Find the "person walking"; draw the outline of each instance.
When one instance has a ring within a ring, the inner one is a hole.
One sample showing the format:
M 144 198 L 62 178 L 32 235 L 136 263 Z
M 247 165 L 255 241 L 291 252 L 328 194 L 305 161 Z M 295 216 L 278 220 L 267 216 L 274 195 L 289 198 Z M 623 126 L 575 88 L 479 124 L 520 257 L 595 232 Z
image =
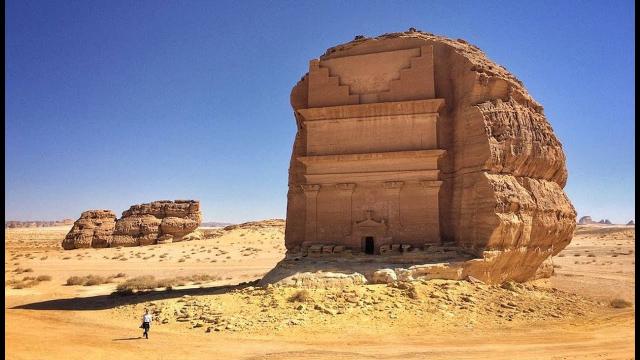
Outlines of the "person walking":
M 152 320 L 152 316 L 149 313 L 148 309 L 145 309 L 145 313 L 142 318 L 142 323 L 141 328 L 145 329 L 144 330 L 143 336 L 147 339 L 148 339 L 148 333 L 150 328 L 150 324 Z

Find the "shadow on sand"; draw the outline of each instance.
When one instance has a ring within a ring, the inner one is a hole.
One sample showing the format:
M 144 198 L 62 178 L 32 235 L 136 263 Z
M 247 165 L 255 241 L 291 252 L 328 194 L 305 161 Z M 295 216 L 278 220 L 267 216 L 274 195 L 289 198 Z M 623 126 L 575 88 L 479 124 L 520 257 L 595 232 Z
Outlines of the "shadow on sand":
M 13 309 L 46 310 L 67 310 L 72 311 L 95 310 L 103 310 L 112 308 L 123 305 L 136 304 L 145 302 L 177 298 L 187 295 L 193 296 L 204 295 L 224 294 L 230 291 L 256 285 L 257 281 L 235 285 L 229 285 L 199 288 L 178 289 L 159 291 L 153 291 L 141 292 L 129 295 L 124 295 L 115 293 L 88 297 L 82 297 L 50 300 L 21 305 L 10 308 Z
M 111 341 L 122 341 L 135 340 L 139 340 L 144 338 L 141 335 L 140 337 L 136 337 L 122 338 L 114 339 Z

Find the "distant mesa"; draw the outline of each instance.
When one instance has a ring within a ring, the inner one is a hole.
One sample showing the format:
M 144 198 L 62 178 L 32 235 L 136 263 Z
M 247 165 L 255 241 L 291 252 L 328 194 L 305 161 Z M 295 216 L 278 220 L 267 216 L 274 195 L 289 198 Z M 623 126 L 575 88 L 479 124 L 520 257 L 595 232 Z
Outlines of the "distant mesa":
M 201 220 L 200 205 L 198 201 L 190 200 L 165 200 L 131 206 L 128 210 L 124 211 L 121 218 L 117 219 L 114 212 L 110 210 L 91 210 L 83 212 L 63 241 L 62 246 L 65 250 L 81 248 L 101 248 L 123 246 L 140 246 L 198 239 L 201 235 L 196 229 L 200 226 Z
M 595 224 L 596 222 L 592 220 L 591 216 L 582 216 L 578 222 L 578 224 L 582 225 L 591 224 Z
M 631 220 L 625 225 L 635 225 L 634 221 L 632 220 Z
M 277 227 L 281 227 L 285 226 L 286 222 L 284 219 L 267 219 L 267 220 L 247 222 L 239 224 L 231 224 L 223 228 L 227 231 L 237 229 L 248 229 L 255 230 L 265 228 Z
M 204 227 L 224 227 L 228 226 L 233 225 L 233 223 L 221 222 L 204 222 L 199 226 Z
M 71 225 L 75 222 L 71 219 L 63 219 L 65 220 L 45 221 L 18 221 L 14 220 L 5 222 L 5 228 L 26 228 L 47 227 Z
M 608 219 L 601 219 L 601 220 L 597 222 L 593 220 L 592 220 L 591 216 L 582 216 L 578 222 L 579 225 L 598 224 L 608 225 L 612 225 L 612 222 Z

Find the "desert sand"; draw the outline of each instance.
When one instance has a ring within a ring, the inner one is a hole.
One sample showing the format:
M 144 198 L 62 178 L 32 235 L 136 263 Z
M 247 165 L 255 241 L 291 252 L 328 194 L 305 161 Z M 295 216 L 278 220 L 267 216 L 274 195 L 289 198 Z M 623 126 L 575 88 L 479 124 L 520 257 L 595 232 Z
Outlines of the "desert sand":
M 59 246 L 71 226 L 5 229 L 5 358 L 10 359 L 131 359 L 143 356 L 150 359 L 300 359 L 391 359 L 483 359 L 630 359 L 634 357 L 635 290 L 635 228 L 631 226 L 579 225 L 570 245 L 553 258 L 555 273 L 552 277 L 522 284 L 488 285 L 446 280 L 420 281 L 410 284 L 380 285 L 306 290 L 284 287 L 257 287 L 256 282 L 284 256 L 284 221 L 269 221 L 225 230 L 218 228 L 201 228 L 205 235 L 203 240 L 137 247 L 65 250 Z M 192 277 L 201 274 L 210 275 L 204 280 L 186 280 L 169 290 L 163 289 L 130 295 L 111 295 L 119 284 L 137 276 L 152 275 L 158 278 Z M 70 276 L 98 275 L 105 278 L 120 273 L 108 283 L 94 286 L 65 285 Z M 149 340 L 140 338 L 139 319 L 145 307 L 155 314 Z M 616 308 L 610 304 L 615 298 L 629 301 L 631 306 Z M 31 282 L 23 278 L 48 276 L 52 278 L 18 288 Z

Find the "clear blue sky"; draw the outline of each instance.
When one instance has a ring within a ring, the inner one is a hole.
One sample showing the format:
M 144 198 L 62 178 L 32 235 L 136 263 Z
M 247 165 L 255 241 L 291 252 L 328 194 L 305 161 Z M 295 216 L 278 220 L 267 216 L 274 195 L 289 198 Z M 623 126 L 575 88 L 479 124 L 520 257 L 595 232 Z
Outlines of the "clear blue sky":
M 635 218 L 634 2 L 630 1 L 283 1 L 52 1 L 7 0 L 5 16 L 6 220 L 47 220 L 78 217 L 84 209 L 107 208 L 119 213 L 132 204 L 162 199 L 201 199 L 204 219 L 234 222 L 285 216 L 288 166 L 296 128 L 289 102 L 290 89 L 307 70 L 308 60 L 319 56 L 328 47 L 351 40 L 358 34 L 370 36 L 413 28 L 470 41 L 521 79 L 534 97 L 543 105 L 548 119 L 563 144 L 567 156 L 569 175 L 566 191 L 581 216 L 585 214 L 619 223 Z

